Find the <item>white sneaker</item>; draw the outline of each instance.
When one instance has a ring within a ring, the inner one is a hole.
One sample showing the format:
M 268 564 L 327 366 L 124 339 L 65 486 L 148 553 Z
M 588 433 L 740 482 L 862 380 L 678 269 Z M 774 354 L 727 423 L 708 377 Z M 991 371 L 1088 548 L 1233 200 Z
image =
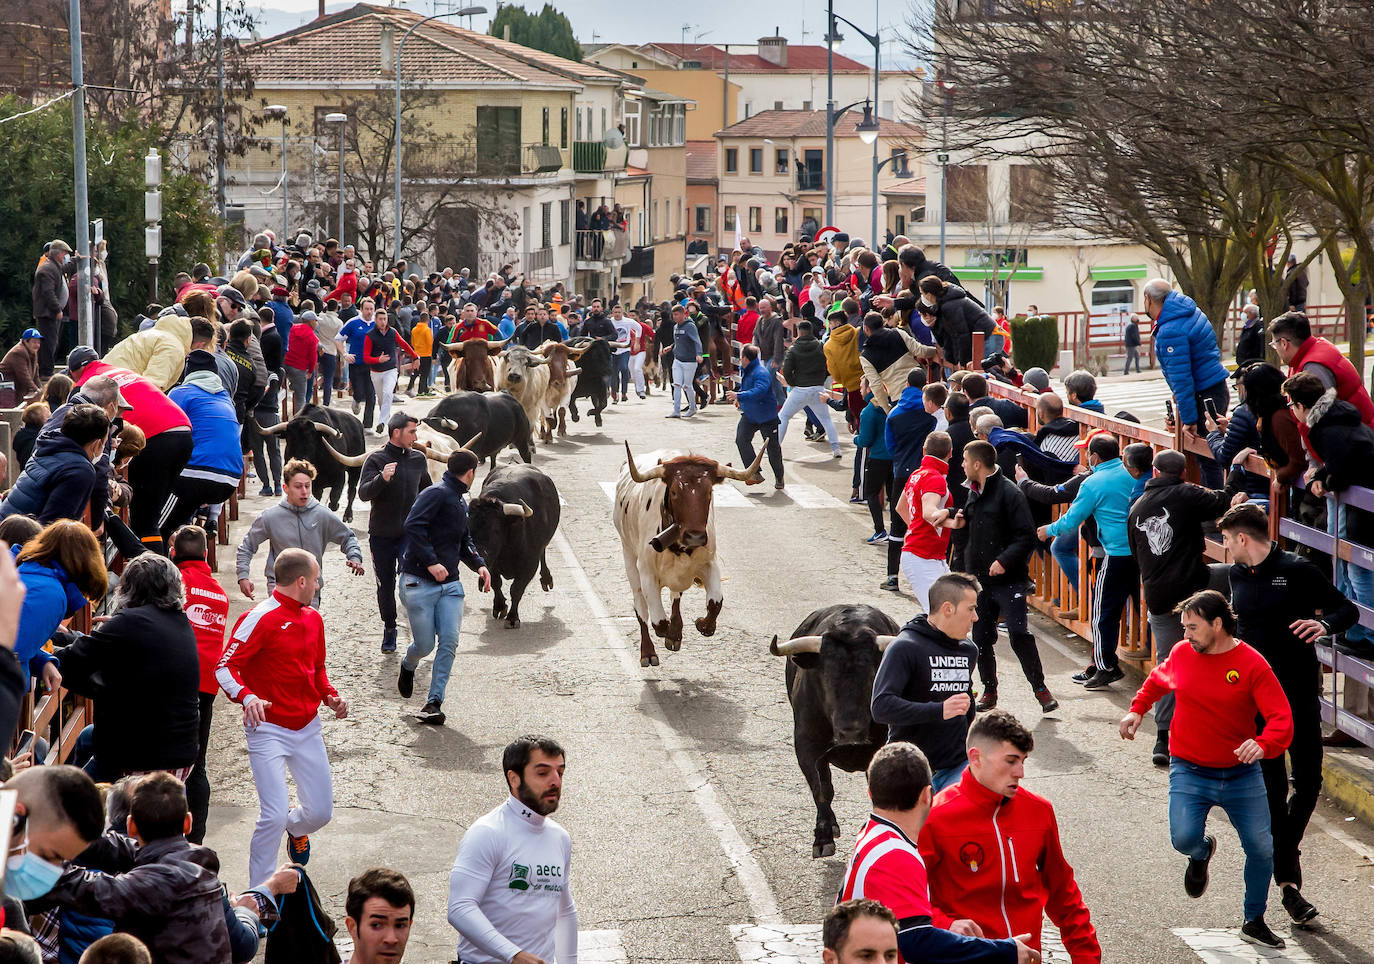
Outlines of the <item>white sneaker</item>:
M 351 407 L 352 412 L 355 416 L 360 412 L 360 402 L 356 398 L 352 400 Z

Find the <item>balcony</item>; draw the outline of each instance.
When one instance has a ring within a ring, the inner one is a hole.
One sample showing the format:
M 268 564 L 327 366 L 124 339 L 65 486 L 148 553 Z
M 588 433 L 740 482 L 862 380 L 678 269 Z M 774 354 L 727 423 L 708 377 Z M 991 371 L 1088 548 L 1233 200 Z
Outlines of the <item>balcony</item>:
M 555 146 L 539 144 L 525 145 L 517 150 L 487 150 L 484 143 L 480 142 L 474 147 L 471 143 L 427 145 L 423 144 L 404 145 L 403 174 L 407 180 L 423 180 L 441 178 L 519 178 L 554 174 L 563 168 L 562 152 Z
M 804 192 L 824 191 L 823 172 L 819 170 L 813 171 L 803 170 L 797 172 L 797 191 Z
M 655 272 L 655 248 L 651 245 L 631 247 L 628 259 L 621 270 L 621 281 L 634 281 L 652 279 Z
M 537 144 L 525 146 L 525 169 L 527 173 L 541 174 L 558 172 L 563 166 L 563 159 L 561 151 L 555 145 Z
M 581 174 L 601 175 L 625 170 L 629 151 L 628 147 L 624 145 L 611 149 L 602 141 L 574 141 L 573 146 L 573 168 L 576 173 Z
M 523 256 L 523 273 L 527 278 L 536 279 L 552 279 L 554 275 L 554 254 L 552 246 L 526 252 Z
M 628 233 L 622 230 L 608 229 L 603 231 L 583 230 L 576 232 L 576 270 L 605 271 L 616 265 L 623 263 L 629 255 Z

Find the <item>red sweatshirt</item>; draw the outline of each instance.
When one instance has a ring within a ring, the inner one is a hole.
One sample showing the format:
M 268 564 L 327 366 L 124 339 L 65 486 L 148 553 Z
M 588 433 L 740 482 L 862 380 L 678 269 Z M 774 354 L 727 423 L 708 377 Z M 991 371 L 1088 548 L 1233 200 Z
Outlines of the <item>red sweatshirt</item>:
M 499 336 L 500 332 L 499 327 L 493 324 L 486 319 L 479 316 L 470 326 L 460 322 L 457 328 L 458 335 L 456 339 L 460 342 L 479 339 L 488 340 Z
M 1248 739 L 1256 739 L 1268 759 L 1281 755 L 1290 744 L 1293 731 L 1291 707 L 1271 667 L 1257 651 L 1238 639 L 1235 647 L 1221 654 L 1200 655 L 1186 641 L 1174 647 L 1166 661 L 1153 670 L 1132 701 L 1130 712 L 1143 714 L 1170 690 L 1176 694 L 1174 720 L 1169 730 L 1170 754 L 1200 766 L 1222 769 L 1239 765 L 1234 750 Z M 1264 717 L 1264 730 L 1256 734 L 1256 716 Z
M 338 694 L 326 675 L 324 628 L 319 612 L 275 590 L 270 597 L 239 618 L 216 671 L 216 680 L 231 699 L 240 703 L 255 698 L 271 702 L 266 714 L 266 721 L 293 730 L 302 729 L 315 718 L 324 698 Z
M 287 347 L 283 360 L 285 365 L 302 371 L 313 372 L 316 368 L 320 341 L 314 328 L 307 322 L 298 322 L 291 327 Z
M 229 601 L 225 591 L 215 578 L 207 562 L 200 560 L 185 560 L 177 563 L 186 591 L 185 613 L 195 633 L 199 655 L 200 693 L 215 694 L 220 688 L 216 679 L 216 670 L 223 653 Z
M 1058 927 L 1073 964 L 1101 964 L 1102 950 L 1073 872 L 1063 853 L 1053 807 L 1048 801 L 1022 787 L 1009 800 L 983 786 L 965 769 L 960 782 L 940 793 L 919 837 L 918 848 L 925 863 L 935 926 L 948 928 L 953 920 L 966 918 L 977 922 L 988 938 L 1004 938 L 1030 933 L 1030 947 L 1040 950 L 1042 920 L 1046 915 Z

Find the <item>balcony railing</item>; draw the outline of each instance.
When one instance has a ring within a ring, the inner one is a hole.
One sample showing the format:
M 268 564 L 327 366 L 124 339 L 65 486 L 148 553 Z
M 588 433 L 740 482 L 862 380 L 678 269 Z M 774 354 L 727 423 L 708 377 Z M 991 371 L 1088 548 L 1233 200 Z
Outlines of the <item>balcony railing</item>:
M 625 170 L 629 151 L 627 145 L 611 148 L 601 141 L 574 141 L 573 146 L 573 168 L 576 173 L 589 174 L 598 174 Z
M 480 143 L 475 147 L 470 144 L 406 145 L 403 162 L 403 172 L 406 178 L 419 180 L 435 177 L 516 177 L 556 173 L 563 168 L 562 152 L 554 145 L 532 144 L 523 146 L 518 153 L 484 150 Z
M 552 247 L 547 247 L 536 250 L 524 252 L 524 276 L 532 278 L 552 277 L 554 266 L 553 251 Z
M 595 270 L 606 266 L 610 263 L 619 263 L 625 260 L 629 255 L 628 233 L 622 230 L 609 229 L 605 230 L 583 230 L 577 232 L 576 255 L 578 267 L 587 270 Z
M 823 171 L 809 171 L 803 170 L 797 172 L 797 190 L 802 191 L 819 191 L 824 190 Z
M 655 272 L 655 248 L 651 245 L 632 247 L 628 258 L 621 270 L 621 280 L 630 280 L 649 279 L 653 277 Z

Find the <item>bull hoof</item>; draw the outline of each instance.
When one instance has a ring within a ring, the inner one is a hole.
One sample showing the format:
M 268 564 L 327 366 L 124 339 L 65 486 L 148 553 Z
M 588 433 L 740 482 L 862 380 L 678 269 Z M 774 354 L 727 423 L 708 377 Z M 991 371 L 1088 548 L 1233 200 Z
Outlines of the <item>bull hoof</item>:
M 652 666 L 660 666 L 660 660 L 657 654 L 646 656 L 641 656 L 640 664 L 642 669 Z
M 594 420 L 595 424 L 598 428 L 603 426 L 603 422 L 602 417 L 598 414 L 594 415 Z
M 661 638 L 663 638 L 667 636 L 670 626 L 669 622 L 666 619 L 653 624 L 654 633 Z
M 574 422 L 580 421 L 580 415 L 576 413 L 571 413 L 571 417 Z
M 552 591 L 554 584 L 552 577 L 546 578 L 541 578 L 540 584 L 543 591 Z
M 697 629 L 700 634 L 705 637 L 712 637 L 716 629 L 716 620 L 709 617 L 699 617 L 694 621 Z
M 515 629 L 520 627 L 521 623 L 520 619 L 516 616 L 512 615 L 507 620 L 507 628 Z
M 351 524 L 353 520 L 353 514 L 351 510 L 347 510 L 343 516 L 343 521 L 347 524 Z
M 818 843 L 813 846 L 813 859 L 832 856 L 835 854 L 836 847 L 833 841 L 828 843 Z
M 492 614 L 494 619 L 500 619 L 506 617 L 508 610 L 507 605 L 503 602 L 494 603 Z
M 682 643 L 682 639 L 665 639 L 665 645 L 668 650 L 672 652 L 676 652 L 680 650 Z

